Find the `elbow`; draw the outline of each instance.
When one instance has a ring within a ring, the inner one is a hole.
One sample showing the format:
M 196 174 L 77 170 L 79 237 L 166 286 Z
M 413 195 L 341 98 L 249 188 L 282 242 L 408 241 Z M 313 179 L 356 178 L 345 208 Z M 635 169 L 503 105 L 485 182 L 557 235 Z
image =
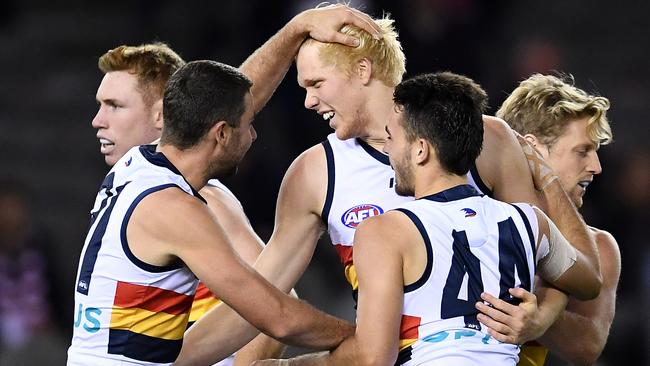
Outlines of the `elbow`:
M 583 301 L 587 301 L 592 300 L 598 297 L 600 293 L 602 286 L 602 280 L 599 276 L 590 281 L 585 281 L 581 284 L 579 288 L 572 292 L 573 297 L 579 300 Z
M 385 350 L 359 350 L 356 359 L 355 366 L 393 366 L 397 357 L 396 352 L 392 352 Z
M 595 341 L 586 344 L 578 352 L 574 352 L 565 359 L 572 364 L 578 366 L 590 366 L 596 364 L 596 363 L 602 352 L 604 346 Z

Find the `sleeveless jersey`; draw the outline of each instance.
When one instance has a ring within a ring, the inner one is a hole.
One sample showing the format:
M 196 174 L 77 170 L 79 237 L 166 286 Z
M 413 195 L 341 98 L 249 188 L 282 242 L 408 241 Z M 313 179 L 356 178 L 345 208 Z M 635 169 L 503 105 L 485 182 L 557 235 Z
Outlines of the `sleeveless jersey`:
M 413 198 L 399 196 L 395 193 L 394 184 L 395 175 L 386 156 L 359 139 L 339 140 L 334 134 L 330 134 L 327 139 L 322 143 L 326 154 L 328 174 L 328 187 L 325 205 L 321 217 L 325 222 L 332 243 L 344 267 L 346 278 L 352 287 L 355 299 L 358 285 L 356 274 L 352 261 L 353 253 L 353 239 L 356 228 L 364 219 L 377 215 L 394 208 L 402 203 L 413 200 Z
M 91 214 L 91 224 L 82 250 L 75 290 L 75 319 L 72 343 L 68 351 L 68 365 L 170 365 L 177 357 L 181 349 L 183 334 L 187 326 L 190 309 L 198 281 L 192 272 L 180 262 L 167 266 L 154 266 L 137 259 L 129 248 L 126 236 L 126 229 L 132 213 L 139 202 L 149 194 L 168 188 L 180 189 L 203 200 L 163 154 L 155 151 L 155 145 L 146 145 L 133 148 L 119 160 L 103 181 Z
M 192 304 L 188 326 L 189 327 L 208 311 L 222 302 L 201 282 L 200 282 L 197 288 Z M 243 208 L 240 202 L 232 192 L 221 182 L 217 179 L 212 179 L 207 182 L 206 187 L 213 187 L 222 191 L 236 201 L 239 206 Z M 234 363 L 234 355 L 232 355 L 227 358 L 212 366 L 232 366 Z
M 525 343 L 521 348 L 519 356 L 520 358 L 517 366 L 543 366 L 545 362 L 548 353 L 548 349 L 539 343 L 533 340 Z M 475 187 L 479 192 L 487 195 L 493 197 L 491 190 L 483 182 L 479 175 L 475 165 L 470 170 L 468 177 L 469 184 Z
M 394 188 L 394 180 L 395 174 L 389 163 L 388 156 L 371 147 L 361 139 L 339 140 L 333 132 L 322 144 L 325 149 L 328 173 L 328 186 L 326 200 L 321 217 L 327 226 L 328 233 L 344 268 L 346 278 L 351 285 L 356 298 L 356 293 L 358 285 L 352 259 L 353 255 L 353 239 L 357 225 L 366 218 L 377 215 L 394 208 L 401 203 L 412 201 L 414 197 L 398 196 Z M 468 179 L 476 188 L 485 193 L 489 192 L 474 168 L 468 175 Z
M 426 247 L 427 257 L 426 269 L 420 279 L 404 288 L 404 300 L 402 322 L 400 332 L 401 343 L 398 364 L 407 366 L 433 364 L 466 365 L 515 365 L 518 359 L 519 346 L 499 342 L 489 336 L 484 327 L 477 321 L 475 305 L 483 291 L 496 294 L 505 301 L 516 303 L 508 292 L 508 288 L 519 287 L 532 291 L 536 266 L 537 219 L 532 207 L 526 204 L 512 205 L 494 200 L 480 194 L 470 185 L 462 185 L 401 205 L 398 209 L 410 218 L 421 234 Z

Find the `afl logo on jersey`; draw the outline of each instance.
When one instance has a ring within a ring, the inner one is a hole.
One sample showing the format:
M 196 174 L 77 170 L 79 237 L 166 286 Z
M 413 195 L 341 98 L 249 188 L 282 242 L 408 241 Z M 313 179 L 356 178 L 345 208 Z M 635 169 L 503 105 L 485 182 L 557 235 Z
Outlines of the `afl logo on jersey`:
M 384 212 L 382 208 L 376 205 L 370 204 L 361 204 L 353 207 L 349 209 L 343 214 L 341 218 L 341 222 L 346 226 L 352 228 L 356 228 L 361 222 L 367 218 L 374 216 L 380 215 Z
M 125 165 L 126 167 L 130 166 L 130 165 L 132 161 L 132 155 L 126 162 L 125 160 Z

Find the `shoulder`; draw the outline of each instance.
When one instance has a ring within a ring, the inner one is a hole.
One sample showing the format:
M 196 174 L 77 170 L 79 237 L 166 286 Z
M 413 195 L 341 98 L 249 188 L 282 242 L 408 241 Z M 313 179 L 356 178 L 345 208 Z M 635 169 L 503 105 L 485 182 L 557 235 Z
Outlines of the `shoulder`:
M 484 131 L 484 135 L 487 141 L 506 141 L 511 140 L 514 136 L 512 130 L 507 123 L 503 120 L 497 117 L 493 116 L 483 115 Z
M 323 200 L 327 187 L 328 179 L 327 160 L 326 162 L 325 150 L 322 144 L 318 144 L 301 153 L 292 163 L 285 174 L 284 178 L 282 182 L 281 191 L 286 192 L 288 188 L 298 195 L 299 192 L 301 196 L 310 195 L 315 198 L 322 196 Z
M 591 233 L 597 245 L 601 264 L 601 271 L 616 274 L 615 278 L 618 279 L 621 268 L 621 258 L 620 249 L 616 240 L 609 232 L 592 227 L 589 227 Z M 603 277 L 607 280 L 606 276 L 611 278 L 603 273 Z
M 410 242 L 420 234 L 413 221 L 405 214 L 398 210 L 392 210 L 383 214 L 366 219 L 357 228 L 355 234 L 355 252 L 367 244 L 375 248 L 385 242 L 386 247 L 395 248 Z M 360 244 L 359 248 L 356 244 Z
M 198 198 L 184 191 L 179 187 L 172 185 L 168 187 L 151 193 L 144 197 L 134 210 L 134 219 L 143 218 L 145 222 L 152 224 L 159 224 L 167 228 L 166 224 L 176 223 L 179 218 L 194 216 L 207 213 L 207 205 Z

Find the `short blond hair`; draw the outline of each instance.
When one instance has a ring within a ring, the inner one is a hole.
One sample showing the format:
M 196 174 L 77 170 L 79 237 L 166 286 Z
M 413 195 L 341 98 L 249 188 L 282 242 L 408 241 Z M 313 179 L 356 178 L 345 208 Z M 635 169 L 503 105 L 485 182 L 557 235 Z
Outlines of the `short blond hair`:
M 533 134 L 547 146 L 552 146 L 564 132 L 568 121 L 578 118 L 589 117 L 587 128 L 589 137 L 596 146 L 608 144 L 614 139 L 606 113 L 610 106 L 610 101 L 606 97 L 592 95 L 574 86 L 574 78 L 568 74 L 559 76 L 535 74 L 521 82 L 518 86 L 503 103 L 500 109 L 496 113 L 497 117 L 504 119 L 510 126 L 522 135 Z
M 144 44 L 137 46 L 132 46 L 122 45 L 108 51 L 98 59 L 98 68 L 104 73 L 116 71 L 126 71 L 137 76 L 138 82 L 138 88 L 144 99 L 147 105 L 151 106 L 155 101 L 162 98 L 166 84 L 172 74 L 186 62 L 166 44 L 161 42 L 149 44 Z
M 388 86 L 393 87 L 400 83 L 405 72 L 405 57 L 394 24 L 394 20 L 387 14 L 381 19 L 374 20 L 381 30 L 382 37 L 378 39 L 373 38 L 371 34 L 355 26 L 346 25 L 342 28 L 341 32 L 359 39 L 360 43 L 358 47 L 350 47 L 336 43 L 325 43 L 320 46 L 319 55 L 322 61 L 333 66 L 349 75 L 355 72 L 354 68 L 358 61 L 367 57 L 372 63 L 373 76 Z M 318 41 L 308 38 L 304 44 L 309 44 Z

